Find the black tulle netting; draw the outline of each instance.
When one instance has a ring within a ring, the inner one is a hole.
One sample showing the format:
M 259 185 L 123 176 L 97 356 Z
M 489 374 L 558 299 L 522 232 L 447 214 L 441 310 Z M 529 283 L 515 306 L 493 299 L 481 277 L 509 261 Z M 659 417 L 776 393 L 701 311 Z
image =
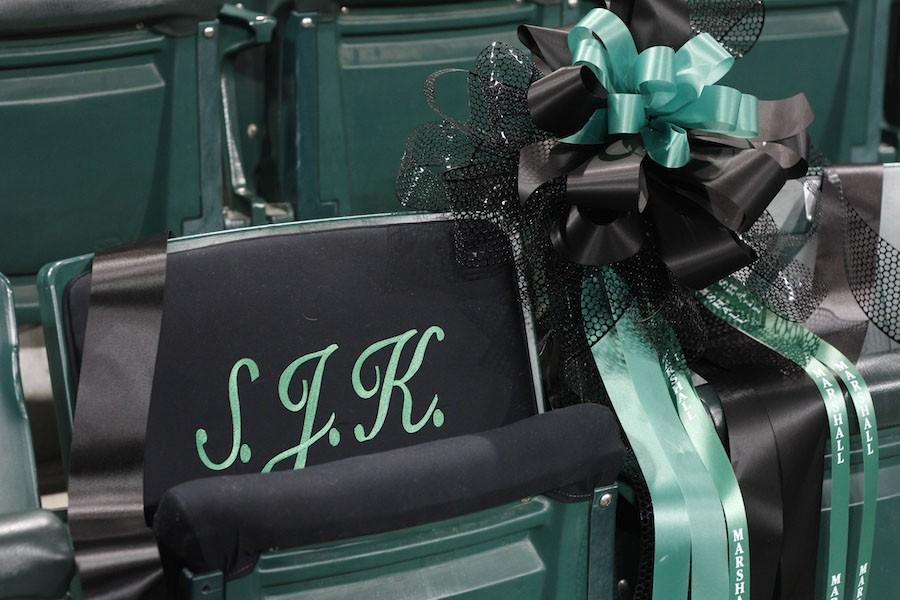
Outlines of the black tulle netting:
M 734 56 L 741 57 L 751 50 L 758 40 L 765 21 L 765 6 L 763 0 L 688 0 L 692 29 L 695 33 L 706 32 L 713 36 Z
M 900 342 L 900 250 L 879 235 L 859 213 L 845 196 L 839 177 L 835 172 L 828 172 L 829 176 L 839 192 L 844 226 L 844 240 L 843 249 L 848 283 L 856 301 L 871 323 L 891 339 Z
M 654 324 L 668 323 L 680 341 L 688 362 L 714 355 L 718 363 L 729 358 L 791 371 L 795 366 L 755 343 L 742 345 L 741 337 L 725 335 L 727 326 L 704 310 L 692 291 L 679 284 L 657 256 L 651 236 L 637 255 L 610 267 L 588 267 L 569 262 L 552 248 L 549 231 L 567 209 L 565 177 L 544 183 L 523 203 L 518 194 L 518 166 L 521 150 L 548 152 L 557 140 L 533 127 L 527 104 L 527 88 L 542 75 L 526 53 L 498 42 L 483 50 L 471 72 L 447 71 L 436 73 L 425 86 L 429 102 L 436 110 L 435 83 L 441 75 L 464 76 L 468 86 L 469 118 L 447 118 L 418 127 L 409 138 L 397 182 L 398 197 L 406 208 L 451 213 L 454 219 L 456 260 L 464 266 L 483 268 L 501 264 L 515 264 L 520 302 L 531 312 L 537 333 L 546 398 L 553 408 L 583 402 L 610 403 L 588 347 L 605 335 L 628 307 L 637 306 L 647 339 L 653 344 L 671 332 Z M 821 209 L 817 200 L 821 170 L 816 167 L 802 185 L 802 192 L 812 198 L 808 210 L 788 228 L 768 212 L 741 238 L 757 252 L 758 261 L 734 274 L 775 312 L 795 323 L 808 319 L 825 295 L 803 258 L 805 246 L 814 238 Z M 636 581 L 632 582 L 633 599 L 650 598 L 653 566 L 653 519 L 649 493 L 633 454 L 629 448 L 624 476 L 636 493 L 639 514 L 641 547 Z M 889 264 L 897 274 L 900 253 L 882 241 L 863 221 L 857 228 L 852 213 L 848 213 L 848 264 L 863 270 Z M 896 339 L 900 333 L 896 319 L 900 281 L 899 276 L 874 290 L 861 284 L 855 291 L 862 307 L 883 330 Z M 696 19 L 704 28 L 716 29 L 715 10 L 701 8 L 726 5 L 747 9 L 751 26 L 721 26 L 718 32 L 736 48 L 748 49 L 759 34 L 752 24 L 761 4 L 737 1 L 731 2 L 690 3 Z M 583 299 L 583 293 L 592 293 L 583 284 L 586 277 L 608 278 L 610 268 L 627 291 L 605 289 L 602 298 Z M 872 263 L 873 243 L 880 260 Z

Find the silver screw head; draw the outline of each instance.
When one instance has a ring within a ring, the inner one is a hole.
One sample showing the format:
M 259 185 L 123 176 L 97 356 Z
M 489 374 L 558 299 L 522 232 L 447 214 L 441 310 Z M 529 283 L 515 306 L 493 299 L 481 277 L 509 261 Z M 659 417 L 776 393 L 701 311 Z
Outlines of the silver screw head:
M 577 6 L 579 2 L 579 0 L 568 0 L 568 5 L 573 8 Z
M 202 34 L 206 38 L 213 38 L 215 35 L 215 28 L 212 26 L 206 26 L 203 30 Z
M 314 27 L 315 23 L 311 17 L 303 17 L 300 23 L 302 28 L 310 28 Z
M 599 505 L 603 508 L 608 508 L 612 503 L 613 498 L 611 494 L 606 493 L 601 496 L 599 501 Z
M 350 8 L 347 6 L 342 6 L 340 10 L 341 14 L 346 15 L 350 13 Z
M 254 123 L 250 123 L 247 127 L 246 132 L 248 137 L 252 139 L 256 137 L 258 133 L 258 126 Z

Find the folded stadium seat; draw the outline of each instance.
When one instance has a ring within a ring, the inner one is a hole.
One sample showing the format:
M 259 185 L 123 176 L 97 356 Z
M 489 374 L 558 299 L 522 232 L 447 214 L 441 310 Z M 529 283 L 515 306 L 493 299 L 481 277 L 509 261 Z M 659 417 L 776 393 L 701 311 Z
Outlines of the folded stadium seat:
M 84 396 L 99 372 L 155 371 L 143 446 L 143 519 L 154 527 L 170 586 L 189 598 L 254 598 L 288 594 L 293 598 L 584 598 L 612 598 L 616 480 L 623 455 L 616 422 L 607 408 L 585 404 L 544 414 L 529 318 L 519 307 L 513 266 L 461 267 L 453 252 L 453 223 L 440 216 L 411 215 L 283 224 L 169 241 L 156 359 L 146 343 L 109 334 L 146 309 L 155 292 L 135 280 L 107 277 L 121 256 L 83 256 L 44 267 L 39 281 L 55 390 L 69 416 L 77 400 L 72 463 L 90 469 L 108 459 L 107 436 L 132 426 L 123 405 L 131 401 L 126 390 L 112 389 L 112 405 L 97 407 L 97 396 Z M 84 432 L 78 425 L 84 414 L 104 415 Z M 125 298 L 122 322 L 115 317 L 115 298 Z M 106 336 L 107 346 L 91 347 L 98 335 Z M 70 491 L 70 520 L 79 499 Z M 132 290 L 118 295 L 115 285 Z
M 0 3 L 0 118 L 3 125 L 0 154 L 5 173 L 0 186 L 0 269 L 14 284 L 19 322 L 39 322 L 34 283 L 36 272 L 46 262 L 124 243 L 165 229 L 186 234 L 221 229 L 222 109 L 219 81 L 217 15 L 223 0 L 108 0 L 101 2 L 45 0 L 6 0 Z
M 67 530 L 64 525 L 53 513 L 40 509 L 29 425 L 18 375 L 18 345 L 13 306 L 12 289 L 7 279 L 0 274 L 0 453 L 4 457 L 0 464 L 0 599 L 60 600 L 65 597 L 75 569 L 74 560 Z
M 738 60 L 722 82 L 766 99 L 782 98 L 801 92 L 805 93 L 817 117 L 810 130 L 813 142 L 832 162 L 878 162 L 881 136 L 890 5 L 891 0 L 862 0 L 851 2 L 836 0 L 812 3 L 795 0 L 767 0 L 765 25 L 759 42 L 747 56 Z
M 588 3 L 570 4 L 562 0 L 478 0 L 444 3 L 431 0 L 298 0 L 294 2 L 270 1 L 267 10 L 279 18 L 279 30 L 270 63 L 272 113 L 269 126 L 278 185 L 270 198 L 294 204 L 295 215 L 301 219 L 377 213 L 395 210 L 394 181 L 408 134 L 417 125 L 436 118 L 423 97 L 422 84 L 431 73 L 442 68 L 470 69 L 479 52 L 496 40 L 517 46 L 516 27 L 523 23 L 558 26 L 564 22 L 575 23 Z M 441 105 L 450 115 L 466 115 L 466 95 L 451 90 L 457 86 L 437 86 Z
M 886 162 L 900 159 L 900 138 L 898 134 L 900 130 L 900 2 L 893 0 L 891 4 L 889 37 L 888 42 L 885 92 L 883 108 L 886 128 L 884 135 L 887 148 L 884 149 L 888 152 L 893 152 L 892 156 L 882 159 Z

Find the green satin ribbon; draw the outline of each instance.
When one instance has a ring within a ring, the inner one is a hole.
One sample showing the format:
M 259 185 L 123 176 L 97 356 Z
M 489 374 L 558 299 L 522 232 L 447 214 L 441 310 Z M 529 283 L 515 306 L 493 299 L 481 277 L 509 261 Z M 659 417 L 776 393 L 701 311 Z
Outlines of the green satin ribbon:
M 721 319 L 800 365 L 814 381 L 822 394 L 828 416 L 831 439 L 831 506 L 829 524 L 828 570 L 824 599 L 844 598 L 849 527 L 849 482 L 850 474 L 849 423 L 844 398 L 831 372 L 837 374 L 849 392 L 859 423 L 864 476 L 863 512 L 860 530 L 856 568 L 852 584 L 854 599 L 864 599 L 867 592 L 876 518 L 878 475 L 878 437 L 874 408 L 868 388 L 860 373 L 844 355 L 798 323 L 787 321 L 769 310 L 737 280 L 728 277 L 698 294 L 706 307 Z
M 816 357 L 838 375 L 850 395 L 858 421 L 860 437 L 860 448 L 863 459 L 863 503 L 860 527 L 856 569 L 852 574 L 854 578 L 851 582 L 852 600 L 865 600 L 868 591 L 869 575 L 875 535 L 879 470 L 879 454 L 877 422 L 873 403 L 869 389 L 861 374 L 852 363 L 838 350 L 823 340 L 819 340 Z
M 654 515 L 655 555 L 653 596 L 661 598 L 687 598 L 689 581 L 691 598 L 729 598 L 729 563 L 726 523 L 716 487 L 681 422 L 669 395 L 667 380 L 659 357 L 644 335 L 636 307 L 630 307 L 611 330 L 591 346 L 591 352 L 617 415 L 645 476 L 653 504 Z M 612 271 L 606 270 L 602 281 L 596 276 L 585 277 L 582 293 L 582 308 L 587 323 L 608 291 L 613 302 L 622 297 L 623 284 Z
M 567 36 L 574 64 L 589 67 L 608 92 L 607 108 L 597 110 L 582 129 L 563 141 L 575 144 L 601 144 L 611 135 L 640 133 L 649 156 L 664 167 L 675 168 L 683 166 L 691 159 L 687 130 L 692 129 L 723 134 L 743 139 L 758 136 L 757 98 L 726 86 L 715 85 L 732 67 L 735 58 L 709 34 L 702 33 L 694 37 L 677 50 L 666 46 L 655 46 L 638 53 L 632 36 L 626 25 L 611 11 L 598 8 L 592 10 L 575 25 Z
M 735 600 L 750 598 L 750 554 L 749 531 L 744 503 L 737 479 L 728 455 L 718 435 L 711 417 L 693 385 L 692 378 L 676 336 L 667 323 L 657 322 L 654 326 L 666 340 L 662 349 L 662 364 L 669 383 L 669 391 L 682 423 L 698 454 L 715 484 L 727 525 L 729 550 L 730 599 Z

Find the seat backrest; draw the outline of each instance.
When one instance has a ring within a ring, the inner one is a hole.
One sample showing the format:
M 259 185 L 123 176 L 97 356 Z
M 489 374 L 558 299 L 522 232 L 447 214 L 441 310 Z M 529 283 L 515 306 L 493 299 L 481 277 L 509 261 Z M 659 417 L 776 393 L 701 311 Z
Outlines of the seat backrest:
M 216 27 L 215 15 L 222 1 L 154 0 L 110 0 L 105 2 L 6 0 L 0 4 L 0 120 L 3 125 L 0 153 L 5 175 L 0 182 L 0 270 L 9 276 L 32 276 L 47 262 L 120 244 L 164 230 L 191 233 L 221 228 L 221 105 L 216 36 L 198 35 L 202 27 Z
M 145 505 L 151 514 L 161 494 L 177 483 L 206 476 L 290 469 L 500 427 L 537 412 L 533 346 L 519 302 L 512 265 L 475 269 L 460 267 L 453 252 L 453 223 L 439 218 L 410 216 L 275 226 L 170 242 L 161 330 L 145 449 Z M 85 273 L 66 285 L 63 311 L 73 374 L 92 351 L 82 346 L 90 293 L 90 275 Z
M 25 407 L 19 372 L 18 341 L 13 305 L 12 289 L 6 278 L 0 275 L 0 454 L 3 458 L 0 462 L 0 515 L 39 507 L 35 464 L 28 418 Z
M 765 99 L 783 98 L 803 91 L 809 99 L 816 117 L 810 129 L 813 142 L 833 162 L 877 162 L 883 113 L 882 106 L 885 83 L 890 0 L 827 0 L 814 5 L 796 0 L 766 0 L 766 21 L 761 38 L 752 51 L 738 61 L 722 82 Z
M 6 0 L 0 4 L 0 34 L 4 37 L 50 34 L 67 31 L 92 30 L 119 25 L 158 25 L 178 30 L 185 21 L 214 20 L 223 0 L 107 0 L 87 2 L 79 0 Z
M 303 219 L 366 214 L 395 210 L 394 181 L 409 132 L 418 125 L 438 118 L 427 105 L 421 86 L 430 73 L 443 68 L 470 69 L 479 53 L 496 40 L 518 46 L 516 27 L 522 23 L 559 27 L 569 4 L 561 0 L 548 2 L 491 0 L 445 3 L 388 0 L 376 2 L 358 2 L 345 6 L 328 2 L 295 2 L 294 10 L 282 18 L 281 58 L 284 80 L 279 86 L 277 126 L 273 130 L 280 181 L 280 201 L 294 203 L 294 214 Z M 466 115 L 468 108 L 463 86 L 440 86 L 440 103 L 447 113 L 457 117 Z

